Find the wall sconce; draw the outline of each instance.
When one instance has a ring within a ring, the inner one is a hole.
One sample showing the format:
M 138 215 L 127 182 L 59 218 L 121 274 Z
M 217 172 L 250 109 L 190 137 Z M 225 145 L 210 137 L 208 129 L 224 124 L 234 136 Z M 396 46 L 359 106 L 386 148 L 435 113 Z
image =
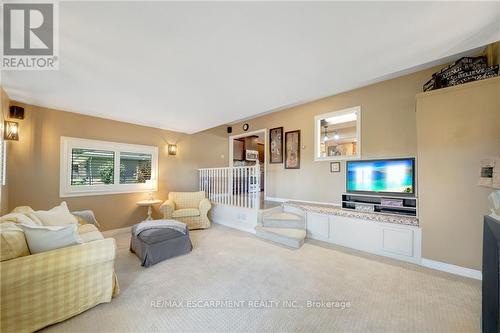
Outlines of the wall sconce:
M 177 145 L 175 144 L 168 144 L 168 154 L 171 155 L 176 155 L 177 151 Z
M 7 140 L 13 140 L 18 141 L 19 139 L 19 125 L 17 122 L 9 121 L 4 121 L 4 139 Z

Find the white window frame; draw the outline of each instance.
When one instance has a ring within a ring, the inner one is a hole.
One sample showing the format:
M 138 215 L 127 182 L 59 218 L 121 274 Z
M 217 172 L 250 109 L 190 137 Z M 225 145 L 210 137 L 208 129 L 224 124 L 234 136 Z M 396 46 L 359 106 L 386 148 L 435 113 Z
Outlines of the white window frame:
M 60 145 L 60 198 L 67 197 L 88 196 L 127 193 L 152 192 L 157 191 L 158 185 L 158 147 L 154 146 L 139 145 L 86 139 L 61 136 Z M 110 151 L 114 151 L 114 184 L 102 185 L 71 185 L 72 153 L 72 149 L 94 149 Z M 151 185 L 145 183 L 135 184 L 120 184 L 119 169 L 120 171 L 120 152 L 126 152 L 151 154 L 152 158 L 151 165 Z
M 1 167 L 0 174 L 1 172 L 0 179 L 0 183 L 1 187 L 6 185 L 7 176 L 6 171 L 7 173 L 7 143 L 3 138 L 3 133 L 0 133 L 2 137 L 0 140 L 0 169 Z M 0 201 L 1 199 L 1 192 L 0 194 Z
M 0 124 L 0 174 L 0 186 L 4 186 L 6 185 L 6 181 L 7 159 L 7 142 L 4 138 L 4 119 L 3 114 L 2 112 L 2 116 L 0 119 L 1 123 Z M 2 199 L 1 196 L 1 190 L 0 192 L 0 203 Z
M 314 161 L 335 161 L 352 160 L 356 160 L 361 158 L 361 106 L 356 106 L 328 113 L 322 114 L 315 116 L 314 121 L 314 128 L 315 132 L 314 137 Z M 357 114 L 356 125 L 357 153 L 355 155 L 343 156 L 329 156 L 321 157 L 320 151 L 321 131 L 321 120 L 323 119 L 346 114 L 351 114 L 353 113 Z

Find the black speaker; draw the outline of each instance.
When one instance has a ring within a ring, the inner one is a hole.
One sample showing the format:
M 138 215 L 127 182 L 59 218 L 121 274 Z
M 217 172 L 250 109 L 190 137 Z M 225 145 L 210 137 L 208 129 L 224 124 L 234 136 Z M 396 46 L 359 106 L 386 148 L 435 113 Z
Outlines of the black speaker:
M 500 260 L 499 256 L 500 250 L 500 221 L 490 216 L 484 216 L 483 239 L 482 274 L 482 333 L 496 333 L 500 332 L 499 310 L 500 308 L 500 291 L 499 287 L 500 279 Z
M 17 106 L 13 106 L 10 106 L 10 115 L 9 113 L 10 118 L 19 119 L 24 119 L 24 108 Z
M 227 128 L 227 133 L 230 134 L 232 133 L 232 128 L 233 127 L 229 126 Z

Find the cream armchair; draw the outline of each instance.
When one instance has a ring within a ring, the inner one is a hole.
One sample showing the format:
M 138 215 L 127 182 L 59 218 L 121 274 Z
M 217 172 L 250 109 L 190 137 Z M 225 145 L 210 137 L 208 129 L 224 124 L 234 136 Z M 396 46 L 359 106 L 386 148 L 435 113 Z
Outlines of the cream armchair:
M 168 200 L 165 201 L 160 208 L 165 219 L 175 219 L 187 224 L 189 229 L 202 229 L 210 227 L 210 221 L 208 217 L 208 213 L 211 208 L 211 204 L 209 200 L 205 198 L 205 194 L 204 190 L 199 192 L 170 192 L 168 196 Z

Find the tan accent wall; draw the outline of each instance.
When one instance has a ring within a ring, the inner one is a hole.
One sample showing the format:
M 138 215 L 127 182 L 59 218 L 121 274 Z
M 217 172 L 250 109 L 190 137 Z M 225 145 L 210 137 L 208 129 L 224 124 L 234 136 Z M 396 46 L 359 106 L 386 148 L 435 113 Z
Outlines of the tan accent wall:
M 325 161 L 319 162 L 314 162 L 314 116 L 354 106 L 361 105 L 362 121 L 362 138 L 361 153 L 363 159 L 372 158 L 399 157 L 416 156 L 417 151 L 415 107 L 416 107 L 415 95 L 422 91 L 422 86 L 438 68 L 434 68 L 368 86 L 348 92 L 315 101 L 281 111 L 265 115 L 233 125 L 233 134 L 239 134 L 243 132 L 242 127 L 243 123 L 248 123 L 251 131 L 265 128 L 269 129 L 283 126 L 285 131 L 301 129 L 301 169 L 285 169 L 283 164 L 267 164 L 267 196 L 272 197 L 334 203 L 340 203 L 342 194 L 345 190 L 345 163 L 341 162 L 341 173 L 330 173 L 329 162 Z
M 4 119 L 5 121 L 8 116 L 9 108 L 9 103 L 10 103 L 8 95 L 5 92 L 1 86 L 0 88 L 0 96 L 1 112 L 2 114 L 0 118 L 1 123 L 0 126 L 3 126 Z M 8 179 L 6 179 L 6 185 L 4 186 L 0 183 L 0 216 L 8 212 Z M 9 149 L 11 144 L 10 142 L 7 142 L 7 151 L 9 154 L 10 150 Z
M 189 135 L 115 121 L 13 102 L 26 108 L 26 119 L 20 122 L 20 140 L 12 145 L 9 156 L 9 209 L 22 205 L 28 205 L 36 209 L 49 209 L 65 199 L 71 210 L 90 209 L 94 211 L 104 230 L 125 227 L 141 221 L 146 215 L 146 207 L 136 207 L 135 201 L 147 198 L 147 193 L 121 194 L 59 198 L 59 179 L 60 137 L 65 136 L 137 144 L 159 146 L 159 175 L 158 182 L 159 190 L 154 197 L 165 200 L 169 191 L 190 191 L 197 190 L 197 168 L 204 167 L 226 166 L 228 162 L 227 157 L 226 136 L 225 127 L 220 127 L 193 135 Z M 166 142 L 177 143 L 179 153 L 175 156 L 169 156 L 166 149 Z M 154 216 L 159 217 L 158 207 L 155 207 Z
M 193 135 L 188 135 L 49 109 L 25 105 L 28 117 L 22 122 L 20 131 L 21 139 L 11 151 L 9 163 L 10 176 L 9 209 L 19 205 L 31 205 L 36 209 L 49 208 L 59 203 L 59 136 L 67 136 L 160 146 L 159 198 L 165 199 L 169 190 L 196 190 L 196 167 L 228 166 L 228 135 L 223 126 Z M 422 86 L 440 66 L 290 108 L 234 124 L 232 135 L 243 133 L 242 126 L 244 122 L 250 125 L 249 131 L 283 126 L 285 131 L 301 129 L 301 169 L 283 169 L 283 164 L 267 164 L 267 196 L 273 197 L 335 203 L 339 203 L 345 187 L 345 163 L 341 162 L 341 173 L 329 173 L 329 162 L 314 162 L 314 116 L 361 104 L 362 114 L 362 159 L 410 156 L 417 156 L 417 138 L 416 95 L 422 91 Z M 487 203 L 484 197 L 488 190 L 474 186 L 477 179 L 477 170 L 466 163 L 463 170 L 473 195 L 480 193 L 472 206 L 462 197 L 465 209 L 470 209 L 470 215 L 457 216 L 461 223 L 453 223 L 447 218 L 445 225 L 435 219 L 425 221 L 423 257 L 477 269 L 480 264 L 478 249 L 481 245 L 480 234 L 482 219 Z M 105 230 L 127 226 L 137 222 L 145 216 L 146 210 L 135 206 L 136 201 L 143 198 L 146 194 L 120 194 L 102 196 L 69 198 L 65 199 L 72 209 L 94 209 Z M 443 131 L 456 138 L 446 149 L 458 154 L 464 151 L 476 151 L 476 144 L 461 146 L 459 138 L 470 126 L 463 120 L 448 128 L 448 119 L 436 119 L 437 131 Z M 176 157 L 167 156 L 164 140 L 178 142 L 179 152 Z M 467 115 L 473 114 L 472 101 L 459 99 L 456 103 L 452 105 L 471 105 Z M 421 197 L 420 202 L 421 210 L 436 204 L 431 200 L 427 201 Z M 465 117 L 461 112 L 455 115 L 452 107 L 445 112 L 450 118 Z M 476 163 L 478 155 L 474 152 L 468 155 L 472 163 Z M 468 240 L 472 244 L 461 250 L 456 248 Z M 489 111 L 488 120 L 497 112 L 499 108 Z M 483 124 L 475 115 L 474 121 Z M 449 247 L 448 241 L 457 243 Z
M 496 65 L 500 65 L 500 41 L 498 41 L 490 44 L 485 48 L 484 55 L 486 55 L 488 59 L 488 64 L 489 66 Z
M 480 270 L 482 254 L 482 216 L 489 213 L 487 196 L 491 193 L 491 189 L 478 186 L 480 159 L 500 156 L 500 78 L 495 78 L 421 94 L 417 98 L 417 132 L 420 224 L 422 228 L 423 247 L 422 254 L 424 258 Z
M 494 59 L 494 64 L 500 65 L 500 41 L 493 43 L 493 51 Z

